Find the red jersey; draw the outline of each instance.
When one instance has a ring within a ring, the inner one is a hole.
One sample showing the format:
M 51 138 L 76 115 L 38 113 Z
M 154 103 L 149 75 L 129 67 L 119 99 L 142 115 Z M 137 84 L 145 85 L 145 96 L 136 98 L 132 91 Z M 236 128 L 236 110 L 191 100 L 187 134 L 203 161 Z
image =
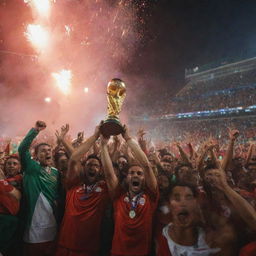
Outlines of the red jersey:
M 0 181 L 0 213 L 4 214 L 17 215 L 19 210 L 20 203 L 19 202 L 13 195 L 9 194 L 14 188 L 13 186 L 8 183 L 7 179 Z
M 107 187 L 105 181 L 97 182 L 93 187 L 88 187 L 84 185 L 76 186 L 67 191 L 65 212 L 61 227 L 59 238 L 59 245 L 69 249 L 88 253 L 92 253 L 92 255 L 97 255 L 99 249 L 100 241 L 100 233 L 101 221 L 103 216 L 109 199 Z
M 113 240 L 112 245 L 112 255 L 147 255 L 150 253 L 152 242 L 152 227 L 153 219 L 158 202 L 159 195 L 157 190 L 156 194 L 151 194 L 147 192 L 143 193 L 138 200 L 137 206 L 134 210 L 136 215 L 131 214 L 131 203 L 128 196 L 126 192 L 122 191 L 118 197 L 114 201 L 114 217 L 115 227 Z
M 163 236 L 162 231 L 160 234 L 159 232 L 158 240 L 156 248 L 156 256 L 171 256 L 171 252 L 170 252 L 167 239 Z

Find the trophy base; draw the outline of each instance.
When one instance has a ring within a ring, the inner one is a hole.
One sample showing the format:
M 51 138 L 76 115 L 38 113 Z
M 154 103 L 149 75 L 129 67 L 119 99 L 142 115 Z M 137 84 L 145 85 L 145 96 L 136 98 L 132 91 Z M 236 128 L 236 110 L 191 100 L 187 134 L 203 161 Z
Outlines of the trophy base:
M 113 119 L 109 118 L 110 119 L 105 120 L 103 124 L 101 125 L 100 130 L 103 136 L 105 137 L 109 137 L 113 135 L 118 135 L 124 132 L 123 128 L 121 124 L 117 119 Z

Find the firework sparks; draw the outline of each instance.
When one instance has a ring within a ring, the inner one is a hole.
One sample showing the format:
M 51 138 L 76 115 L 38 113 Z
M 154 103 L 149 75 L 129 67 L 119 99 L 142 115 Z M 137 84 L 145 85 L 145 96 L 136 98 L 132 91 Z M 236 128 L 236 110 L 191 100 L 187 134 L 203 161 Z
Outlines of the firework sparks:
M 68 95 L 70 93 L 71 85 L 72 74 L 71 70 L 64 70 L 64 69 L 57 73 L 52 73 L 53 78 L 56 80 L 56 84 L 63 94 Z
M 71 31 L 71 27 L 67 25 L 64 26 L 66 34 L 69 36 L 70 36 Z
M 24 0 L 24 2 L 29 4 L 33 9 L 35 9 L 38 14 L 43 17 L 48 17 L 50 12 L 50 0 Z
M 50 97 L 46 97 L 44 100 L 45 102 L 50 103 L 51 102 L 51 98 Z
M 49 35 L 46 29 L 41 26 L 42 25 L 29 24 L 27 27 L 27 32 L 26 30 L 25 35 L 35 48 L 39 50 L 43 50 L 48 46 L 49 42 Z

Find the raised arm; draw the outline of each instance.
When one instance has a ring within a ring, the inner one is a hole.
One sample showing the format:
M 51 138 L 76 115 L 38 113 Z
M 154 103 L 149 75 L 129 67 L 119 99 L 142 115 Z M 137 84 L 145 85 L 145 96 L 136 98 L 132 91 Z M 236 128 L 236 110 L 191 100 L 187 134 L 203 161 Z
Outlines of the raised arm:
M 186 164 L 191 166 L 192 168 L 192 165 L 189 159 L 189 158 L 182 148 L 178 142 L 176 145 L 179 151 L 182 161 Z
M 74 151 L 74 149 L 70 142 L 66 139 L 66 136 L 69 130 L 69 124 L 65 124 L 67 125 L 61 127 L 61 131 L 60 133 L 57 129 L 55 135 L 56 135 L 57 141 L 60 145 L 60 143 L 63 144 L 64 147 L 69 157 L 71 156 Z
M 153 191 L 151 192 L 156 192 L 157 188 L 157 181 L 147 157 L 138 144 L 135 140 L 130 137 L 127 129 L 125 125 L 124 127 L 124 130 L 123 137 L 128 145 L 131 149 L 133 153 L 135 158 L 141 165 L 144 169 L 145 173 L 145 178 L 146 184 L 149 190 Z
M 113 150 L 110 155 L 111 158 L 113 162 L 117 162 L 118 157 L 120 156 L 120 152 L 121 142 L 119 137 L 118 136 L 114 136 L 114 141 Z
M 245 223 L 247 223 L 248 227 L 255 231 L 256 231 L 256 213 L 252 206 L 242 197 L 229 186 L 227 182 L 225 173 L 221 167 L 218 171 L 218 176 L 217 174 L 214 178 L 214 184 L 218 189 L 222 190 L 228 199 L 239 216 L 243 219 Z
M 46 126 L 45 122 L 41 121 L 37 121 L 34 128 L 31 129 L 25 137 L 19 146 L 18 150 L 21 161 L 22 166 L 24 171 L 26 170 L 26 166 L 31 160 L 32 162 L 31 156 L 29 150 L 32 143 L 32 142 L 39 133 L 41 131 L 45 129 L 46 127 Z
M 100 134 L 99 131 L 99 124 L 95 129 L 95 130 L 94 134 L 90 137 L 82 144 L 77 148 L 74 150 L 71 156 L 70 161 L 79 161 L 89 150 L 94 144 L 98 138 Z
M 107 144 L 109 140 L 110 139 L 104 138 L 101 134 L 101 161 L 102 163 L 105 176 L 105 177 L 109 191 L 111 197 L 114 198 L 115 193 L 118 186 L 118 179 L 115 173 L 111 159 L 109 153 Z
M 253 150 L 254 150 L 255 144 L 251 143 L 247 154 L 245 166 L 247 166 L 249 163 L 250 162 Z
M 137 133 L 137 139 L 140 146 L 143 151 L 146 155 L 148 154 L 147 143 L 146 138 L 145 140 L 144 135 L 147 133 L 143 130 L 145 129 L 139 129 L 139 131 Z
M 229 131 L 229 142 L 227 151 L 225 155 L 221 164 L 223 170 L 226 171 L 227 171 L 228 166 L 231 161 L 233 157 L 233 153 L 234 145 L 235 141 L 239 135 L 239 131 L 237 130 L 232 130 L 228 129 Z
M 69 163 L 68 169 L 66 173 L 66 187 L 67 189 L 80 182 L 81 172 L 82 166 L 80 161 L 82 158 L 89 150 L 93 145 L 98 138 L 99 136 L 99 126 L 97 126 L 93 135 L 87 139 L 84 143 L 74 150 L 70 158 Z

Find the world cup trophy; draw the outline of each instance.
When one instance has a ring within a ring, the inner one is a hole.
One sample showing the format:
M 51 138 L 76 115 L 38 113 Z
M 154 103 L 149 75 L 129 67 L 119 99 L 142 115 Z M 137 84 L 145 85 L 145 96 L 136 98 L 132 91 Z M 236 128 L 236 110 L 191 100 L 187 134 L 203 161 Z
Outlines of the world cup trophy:
M 103 123 L 100 128 L 102 133 L 104 137 L 109 137 L 112 135 L 117 135 L 123 132 L 123 127 L 119 120 L 119 116 L 123 102 L 126 96 L 126 88 L 125 84 L 121 79 L 115 78 L 108 83 L 107 88 L 107 94 L 108 106 L 107 110 L 108 114 L 107 118 Z

